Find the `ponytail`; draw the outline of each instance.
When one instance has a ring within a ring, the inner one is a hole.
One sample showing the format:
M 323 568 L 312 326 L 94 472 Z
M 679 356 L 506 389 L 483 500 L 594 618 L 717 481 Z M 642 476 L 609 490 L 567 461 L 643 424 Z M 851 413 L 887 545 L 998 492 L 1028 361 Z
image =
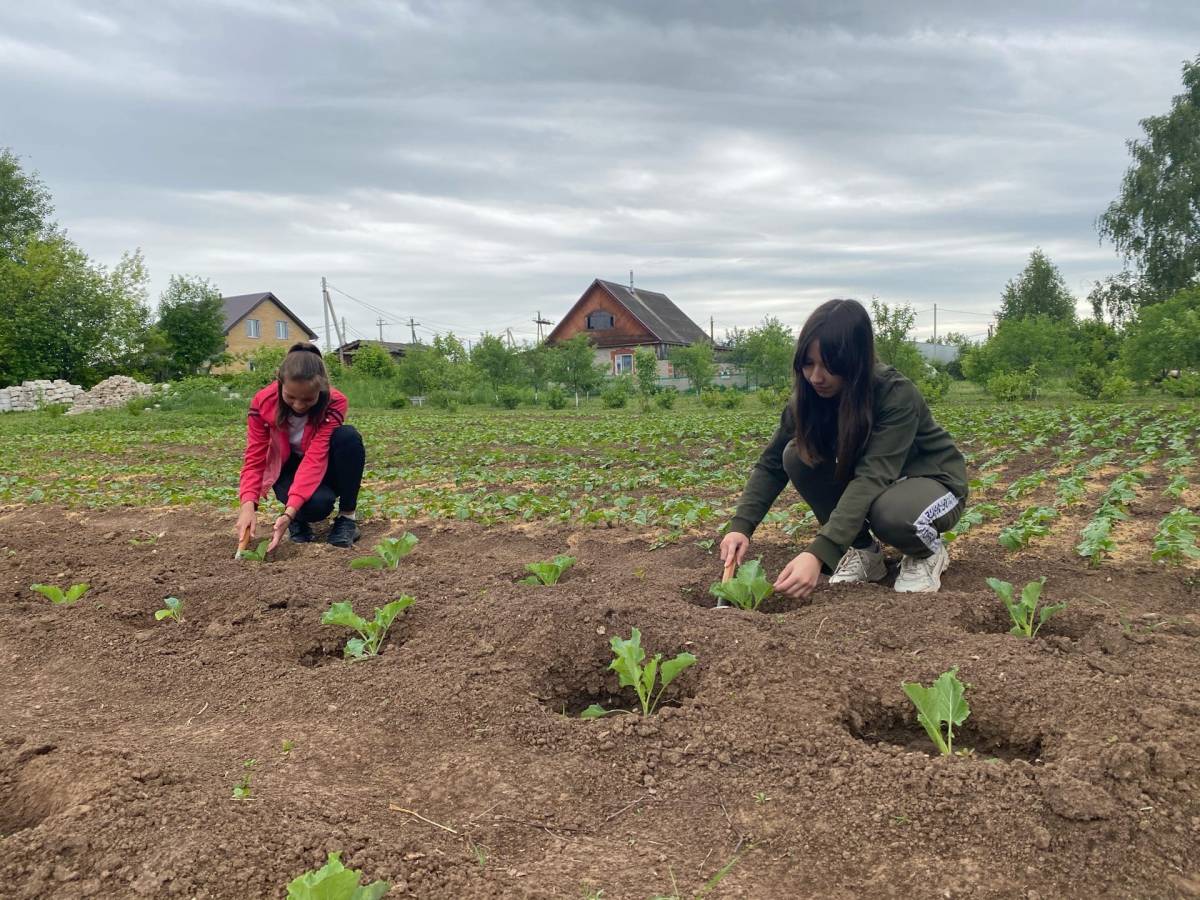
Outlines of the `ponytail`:
M 306 414 L 310 419 L 319 421 L 329 403 L 330 395 L 330 384 L 321 351 L 310 342 L 298 342 L 290 347 L 277 372 L 277 398 L 276 425 L 281 428 L 287 423 L 288 408 L 283 399 L 283 385 L 285 381 L 298 381 L 317 384 L 319 392 L 319 398 Z

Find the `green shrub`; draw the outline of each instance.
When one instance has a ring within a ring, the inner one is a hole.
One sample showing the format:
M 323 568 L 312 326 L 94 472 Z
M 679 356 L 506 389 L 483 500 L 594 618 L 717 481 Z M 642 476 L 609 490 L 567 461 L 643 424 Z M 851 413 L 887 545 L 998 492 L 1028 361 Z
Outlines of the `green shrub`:
M 497 393 L 497 399 L 500 406 L 506 409 L 515 409 L 520 405 L 522 397 L 521 392 L 517 387 L 510 385 L 505 385 L 500 387 Z
M 720 406 L 725 409 L 735 409 L 741 407 L 743 400 L 743 394 L 737 391 L 730 390 L 722 392 L 720 399 Z
M 410 401 L 408 397 L 404 395 L 398 395 L 389 400 L 389 407 L 393 409 L 401 409 L 409 407 Z
M 627 404 L 631 392 L 628 378 L 623 376 L 610 380 L 601 391 L 601 399 L 604 406 L 609 409 L 624 408 Z
M 1008 372 L 994 375 L 987 381 L 987 389 L 996 399 L 1004 401 L 1033 400 L 1038 396 L 1039 388 L 1036 367 L 1032 365 L 1023 372 Z
M 655 398 L 655 402 L 660 409 L 667 410 L 673 409 L 678 392 L 672 388 L 668 388 L 657 394 Z
M 1121 399 L 1129 395 L 1134 387 L 1132 381 L 1121 374 L 1114 374 L 1105 380 L 1097 398 L 1104 401 L 1113 401 Z
M 1105 384 L 1105 378 L 1103 370 L 1095 364 L 1087 364 L 1079 368 L 1070 383 L 1070 389 L 1088 399 L 1099 399 Z
M 715 409 L 720 406 L 721 400 L 719 393 L 715 390 L 711 389 L 705 389 L 700 394 L 700 399 L 703 406 L 709 409 Z
M 559 410 L 563 409 L 567 406 L 568 400 L 566 392 L 560 387 L 555 386 L 548 389 L 545 393 L 545 402 L 549 409 Z
M 455 412 L 459 409 L 461 398 L 456 392 L 440 390 L 429 393 L 428 400 L 431 406 L 449 412 Z
M 787 403 L 790 398 L 791 391 L 783 388 L 761 388 L 755 393 L 761 405 L 769 409 L 778 409 Z
M 1181 372 L 1178 378 L 1169 377 L 1163 380 L 1161 386 L 1165 392 L 1174 396 L 1188 398 L 1200 397 L 1200 371 L 1187 371 Z
M 391 377 L 395 372 L 395 365 L 389 353 L 382 347 L 377 344 L 363 343 L 355 353 L 353 363 L 351 367 L 357 374 L 383 378 Z
M 930 365 L 924 378 L 919 379 L 917 386 L 922 395 L 928 403 L 935 403 L 944 399 L 948 393 L 953 379 L 946 369 Z

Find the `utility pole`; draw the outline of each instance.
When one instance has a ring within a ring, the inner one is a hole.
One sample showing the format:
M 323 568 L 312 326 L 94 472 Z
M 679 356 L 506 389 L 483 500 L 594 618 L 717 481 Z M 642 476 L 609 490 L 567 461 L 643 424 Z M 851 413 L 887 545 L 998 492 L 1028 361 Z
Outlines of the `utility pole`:
M 332 320 L 334 329 L 337 330 L 338 320 L 327 287 L 326 278 L 322 276 L 322 290 L 326 319 L 327 339 L 330 318 Z M 343 316 L 341 329 L 337 331 L 339 345 L 338 352 L 341 363 L 345 364 L 344 346 L 346 342 L 345 337 L 345 319 Z
M 635 291 L 634 284 L 634 274 L 632 268 L 629 273 L 629 284 L 631 293 Z
M 412 342 L 414 344 L 418 343 L 417 338 L 415 334 L 415 327 L 422 323 L 416 323 L 413 317 L 410 316 L 409 324 Z
M 554 324 L 551 321 L 543 318 L 539 310 L 534 321 L 537 326 L 537 340 L 539 344 L 543 342 L 543 326 L 548 326 Z
M 710 315 L 710 341 L 715 345 L 714 326 L 714 317 Z
M 377 323 L 379 330 L 379 340 L 382 345 L 384 341 L 383 327 L 385 323 L 381 316 L 377 321 Z
M 331 351 L 331 330 L 329 309 L 328 296 L 326 284 L 326 278 L 322 275 L 321 282 L 323 307 L 324 317 L 325 345 L 325 352 Z

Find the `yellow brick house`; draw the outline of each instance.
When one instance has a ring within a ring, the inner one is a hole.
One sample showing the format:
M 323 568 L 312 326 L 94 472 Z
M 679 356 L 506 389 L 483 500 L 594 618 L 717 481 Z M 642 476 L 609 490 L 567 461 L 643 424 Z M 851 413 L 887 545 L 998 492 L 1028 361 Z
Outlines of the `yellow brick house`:
M 317 339 L 317 334 L 298 318 L 271 291 L 222 298 L 224 307 L 225 348 L 234 361 L 221 368 L 222 372 L 245 371 L 248 367 L 247 358 L 256 351 L 266 347 L 280 347 L 284 349 L 299 341 Z

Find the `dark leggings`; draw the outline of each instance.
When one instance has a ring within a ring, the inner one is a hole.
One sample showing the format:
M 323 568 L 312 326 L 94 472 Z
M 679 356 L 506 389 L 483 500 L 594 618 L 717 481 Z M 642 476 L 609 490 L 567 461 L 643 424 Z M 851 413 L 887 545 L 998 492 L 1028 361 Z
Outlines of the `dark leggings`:
M 866 519 L 851 546 L 862 549 L 872 546 L 875 537 L 909 556 L 923 558 L 933 555 L 939 543 L 939 535 L 953 527 L 963 513 L 964 503 L 938 481 L 925 477 L 909 477 L 893 483 L 872 503 Z M 846 485 L 836 479 L 834 462 L 825 462 L 811 468 L 801 460 L 793 444 L 789 442 L 783 454 L 783 464 L 788 476 L 822 525 L 828 521 L 843 493 Z
M 323 521 L 329 516 L 337 498 L 340 513 L 349 513 L 355 511 L 365 462 L 365 450 L 361 436 L 353 426 L 343 424 L 333 431 L 330 442 L 327 468 L 320 486 L 298 512 L 296 517 L 298 521 L 309 522 Z M 285 504 L 298 467 L 303 456 L 293 451 L 285 463 L 273 488 L 276 497 Z

